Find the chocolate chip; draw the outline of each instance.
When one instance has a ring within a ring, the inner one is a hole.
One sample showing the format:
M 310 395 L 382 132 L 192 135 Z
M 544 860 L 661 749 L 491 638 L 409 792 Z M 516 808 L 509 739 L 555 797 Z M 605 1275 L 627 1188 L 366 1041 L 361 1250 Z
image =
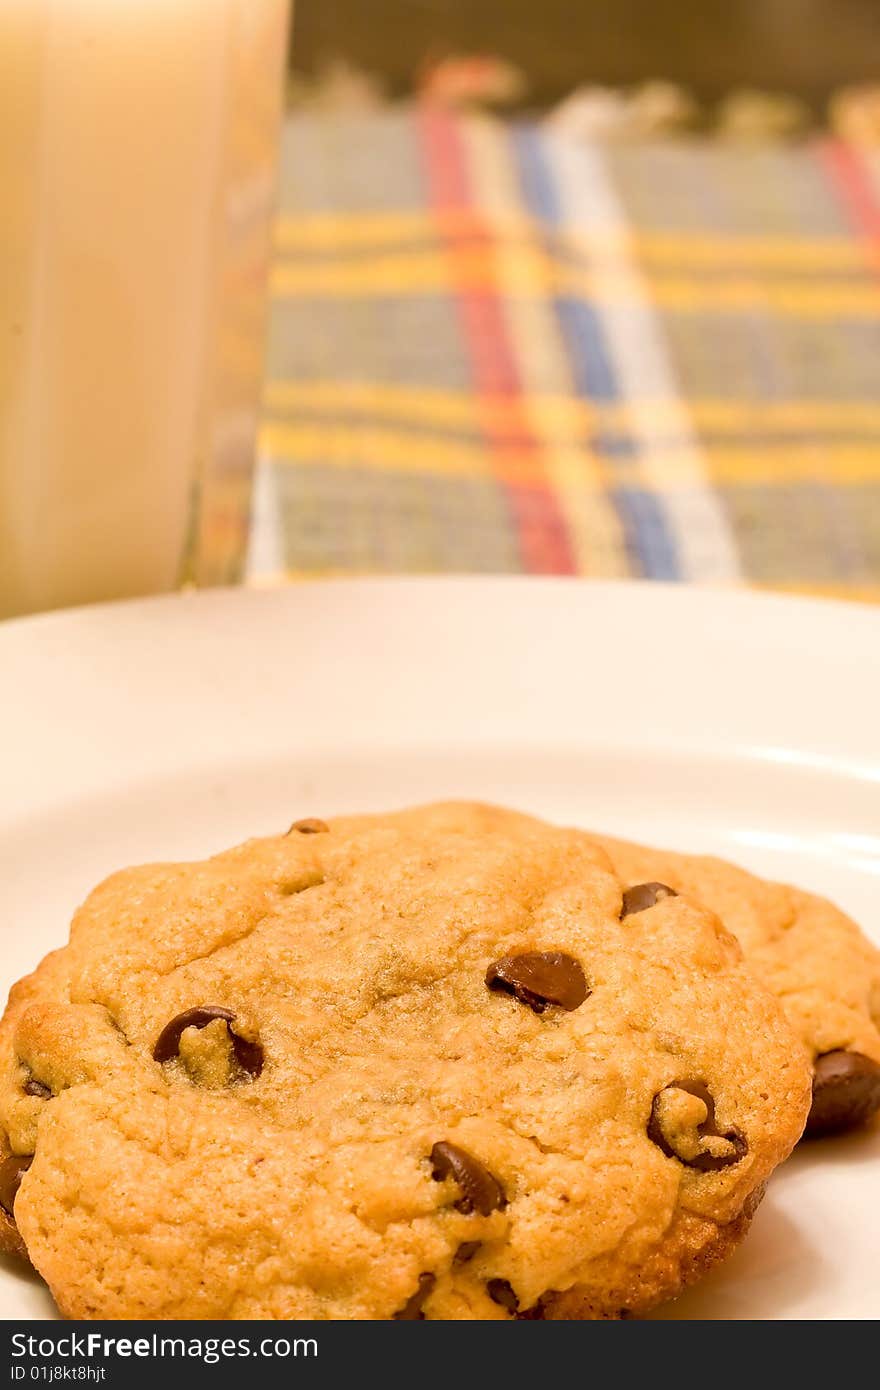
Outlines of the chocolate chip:
M 555 952 L 532 952 L 514 956 L 506 956 L 490 965 L 485 975 L 485 983 L 491 990 L 502 990 L 513 995 L 520 1002 L 526 1004 L 537 1013 L 542 1013 L 548 1005 L 557 1005 L 567 1011 L 573 1011 L 583 1003 L 590 993 L 583 970 L 579 962 L 569 955 Z
M 231 1027 L 237 1016 L 233 1011 L 221 1006 L 208 1005 L 195 1007 L 184 1011 L 169 1022 L 161 1032 L 154 1046 L 153 1057 L 157 1062 L 164 1063 L 171 1060 L 178 1055 L 181 1036 L 186 1029 L 191 1027 L 202 1029 L 217 1018 L 225 1020 L 237 1064 L 252 1078 L 259 1076 L 263 1068 L 264 1054 L 261 1046 L 238 1035 Z
M 262 1072 L 264 1061 L 263 1047 L 258 1043 L 239 1036 L 230 1029 L 230 1034 L 235 1058 L 240 1068 L 252 1078 L 258 1077 Z
M 545 1320 L 547 1307 L 559 1296 L 555 1290 L 549 1290 L 540 1296 L 535 1304 L 529 1308 L 517 1314 L 518 1320 Z
M 52 1090 L 43 1083 L 33 1077 L 29 1077 L 25 1082 L 23 1088 L 24 1092 L 29 1095 L 37 1098 L 46 1099 L 52 1096 Z
M 632 886 L 624 892 L 622 901 L 621 920 L 627 917 L 641 912 L 648 909 L 666 898 L 678 896 L 675 890 L 660 882 L 647 882 Z
M 436 1276 L 430 1273 L 424 1273 L 419 1276 L 418 1288 L 401 1310 L 393 1315 L 393 1320 L 425 1320 L 425 1315 L 422 1306 L 436 1285 Z
M 304 818 L 293 823 L 287 833 L 288 835 L 296 831 L 302 834 L 306 834 L 329 833 L 329 827 L 323 820 L 316 818 Z
M 700 1138 L 722 1137 L 732 1145 L 732 1151 L 721 1155 L 710 1152 L 703 1152 L 691 1157 L 685 1157 L 678 1153 L 669 1141 L 663 1129 L 658 1104 L 662 1092 L 655 1096 L 647 1129 L 648 1136 L 667 1156 L 676 1158 L 686 1166 L 702 1171 L 717 1171 L 738 1162 L 748 1150 L 748 1144 L 743 1134 L 735 1126 L 728 1131 L 719 1131 L 715 1119 L 715 1101 L 706 1085 L 703 1081 L 676 1080 L 663 1090 L 679 1090 L 698 1098 L 705 1104 L 707 1112 L 706 1119 L 697 1126 L 696 1133 Z
M 465 1150 L 454 1144 L 440 1141 L 434 1145 L 431 1151 L 432 1175 L 437 1182 L 451 1177 L 462 1191 L 462 1198 L 454 1204 L 459 1211 L 468 1214 L 475 1210 L 484 1216 L 507 1205 L 505 1193 L 500 1183 L 485 1166 Z
M 812 1137 L 833 1134 L 864 1124 L 880 1106 L 880 1065 L 861 1053 L 845 1050 L 835 1050 L 817 1057 L 814 1067 L 812 1103 L 805 1130 L 806 1135 Z
M 477 1241 L 464 1242 L 459 1245 L 453 1258 L 453 1265 L 459 1266 L 469 1262 L 475 1255 L 480 1248 L 481 1242 Z
M 9 1155 L 0 1165 L 0 1204 L 9 1217 L 13 1217 L 15 1199 L 23 1176 L 33 1162 L 33 1156 Z
M 513 1314 L 517 1314 L 519 1307 L 518 1298 L 509 1282 L 501 1278 L 493 1278 L 487 1282 L 487 1291 L 491 1300 Z

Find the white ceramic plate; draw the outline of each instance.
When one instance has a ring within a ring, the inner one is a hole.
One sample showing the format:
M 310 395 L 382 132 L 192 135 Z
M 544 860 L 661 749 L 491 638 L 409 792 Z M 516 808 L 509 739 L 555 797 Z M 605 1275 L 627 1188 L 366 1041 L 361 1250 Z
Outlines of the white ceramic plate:
M 435 797 L 481 797 L 657 843 L 718 851 L 761 871 L 830 894 L 880 939 L 880 612 L 861 607 L 666 587 L 515 579 L 327 582 L 267 593 L 223 592 L 92 608 L 0 626 L 0 989 L 65 940 L 71 910 L 102 875 L 132 861 L 204 855 L 252 834 L 272 832 L 296 816 L 394 807 Z M 694 1318 L 867 1318 L 880 1316 L 876 1258 L 880 1242 L 880 1134 L 805 1146 L 774 1180 L 747 1241 L 729 1263 L 661 1315 Z M 38 1281 L 9 1262 L 0 1265 L 0 1317 L 53 1317 L 52 1303 Z

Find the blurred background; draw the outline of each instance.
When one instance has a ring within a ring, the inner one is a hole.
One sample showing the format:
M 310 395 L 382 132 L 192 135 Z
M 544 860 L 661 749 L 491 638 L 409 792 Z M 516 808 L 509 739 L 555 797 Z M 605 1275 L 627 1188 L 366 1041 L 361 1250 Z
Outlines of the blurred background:
M 247 568 L 252 583 L 306 574 L 457 571 L 561 573 L 754 585 L 867 599 L 880 598 L 880 4 L 875 0 L 487 0 L 297 0 L 272 294 L 269 370 Z
M 837 88 L 856 82 L 876 80 L 880 74 L 880 7 L 875 0 L 614 0 L 544 0 L 537 5 L 525 0 L 368 0 L 298 0 L 293 61 L 296 73 L 313 76 L 339 57 L 381 78 L 389 95 L 406 95 L 426 65 L 450 54 L 493 54 L 517 66 L 529 81 L 525 99 L 545 107 L 561 100 L 582 82 L 627 85 L 661 77 L 685 85 L 702 102 L 716 102 L 737 87 L 757 87 L 800 97 L 818 117 Z

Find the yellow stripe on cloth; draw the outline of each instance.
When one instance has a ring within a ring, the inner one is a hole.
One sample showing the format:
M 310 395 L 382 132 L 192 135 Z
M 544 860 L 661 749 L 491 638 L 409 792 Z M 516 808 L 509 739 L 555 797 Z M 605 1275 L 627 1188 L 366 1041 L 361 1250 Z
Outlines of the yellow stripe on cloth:
M 800 583 L 781 581 L 772 585 L 768 584 L 751 586 L 770 592 L 782 592 L 805 597 L 836 599 L 873 604 L 880 602 L 880 585 L 849 584 L 842 582 Z
M 700 281 L 690 276 L 651 276 L 647 286 L 655 307 L 680 312 L 722 312 L 761 311 L 802 318 L 835 318 L 872 319 L 880 315 L 880 284 L 760 282 L 749 278 Z M 279 260 L 271 274 L 271 289 L 276 298 L 377 297 L 450 293 L 453 282 L 449 257 L 441 251 L 419 251 L 391 256 L 329 261 Z M 579 296 L 592 302 L 643 303 L 633 297 L 630 278 L 607 266 L 593 271 L 567 267 L 536 246 L 511 249 L 505 259 L 504 295 Z M 454 285 L 460 291 L 498 292 L 494 253 L 483 247 L 462 247 L 456 251 Z
M 276 222 L 275 239 L 278 252 L 323 253 L 347 252 L 355 248 L 380 249 L 415 241 L 437 242 L 438 236 L 467 236 L 535 240 L 535 224 L 533 216 L 510 209 L 493 209 L 488 215 L 485 211 L 440 209 L 430 212 L 416 212 L 283 215 Z M 641 232 L 630 227 L 628 237 L 632 252 L 648 263 L 715 269 L 745 265 L 798 273 L 814 271 L 855 272 L 868 270 L 876 263 L 869 246 L 843 237 L 805 235 L 797 240 L 784 238 L 676 233 Z M 585 236 L 572 227 L 552 231 L 554 243 L 574 252 L 616 258 L 619 241 L 613 230 L 592 229 Z
M 712 482 L 721 485 L 744 484 L 756 487 L 770 488 L 804 482 L 813 482 L 836 487 L 880 482 L 880 456 L 876 447 L 809 442 L 793 444 L 771 442 L 742 447 L 703 442 L 703 448 Z M 669 488 L 675 485 L 674 465 L 668 473 L 664 485 Z M 665 452 L 662 446 L 658 451 L 662 460 Z
M 314 461 L 324 465 L 376 468 L 397 471 L 479 477 L 492 476 L 491 460 L 482 445 L 378 428 L 319 423 L 282 424 L 268 420 L 262 426 L 259 440 L 261 453 L 280 461 Z
M 327 465 L 429 474 L 481 477 L 500 475 L 507 481 L 526 483 L 542 475 L 533 444 L 519 449 L 514 441 L 506 446 L 499 471 L 497 447 L 493 453 L 483 444 L 388 428 L 313 421 L 294 423 L 265 422 L 259 440 L 263 454 L 280 462 L 318 461 Z M 880 455 L 875 447 L 857 445 L 774 442 L 746 447 L 702 441 L 698 444 L 714 484 L 744 484 L 770 488 L 805 481 L 834 482 L 835 486 L 880 482 Z M 575 447 L 556 454 L 556 466 L 566 485 L 599 490 L 605 483 L 602 458 L 586 447 Z M 691 486 L 690 450 L 661 442 L 652 448 L 653 477 L 659 491 Z M 626 479 L 628 459 L 616 460 L 618 480 Z
M 340 412 L 443 429 L 479 432 L 487 422 L 499 431 L 516 429 L 522 406 L 502 396 L 484 396 L 478 399 L 470 392 L 377 383 L 322 380 L 305 382 L 277 381 L 267 383 L 264 400 L 267 410 L 299 416 Z M 640 418 L 648 421 L 658 434 L 673 433 L 684 409 L 691 423 L 703 431 L 768 434 L 792 432 L 817 433 L 880 433 L 880 402 L 819 400 L 779 401 L 698 400 L 678 402 L 645 400 L 638 402 Z M 600 428 L 626 430 L 635 405 L 631 402 L 588 401 L 564 394 L 534 393 L 527 398 L 530 421 L 541 438 L 569 440 Z
M 532 484 L 543 475 L 533 444 L 521 449 L 511 442 L 501 451 L 496 447 L 490 450 L 487 445 L 440 439 L 436 436 L 369 427 L 314 423 L 291 425 L 266 422 L 260 432 L 260 453 L 280 463 L 319 462 L 323 465 L 460 477 L 501 478 L 506 482 Z M 607 483 L 598 457 L 586 448 L 573 449 L 557 454 L 557 465 L 567 484 L 601 493 Z

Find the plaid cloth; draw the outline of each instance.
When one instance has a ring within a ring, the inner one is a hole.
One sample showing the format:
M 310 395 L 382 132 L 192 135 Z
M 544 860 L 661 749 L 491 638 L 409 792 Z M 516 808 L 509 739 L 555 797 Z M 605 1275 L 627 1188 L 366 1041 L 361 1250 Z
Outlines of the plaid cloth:
M 421 108 L 365 116 L 297 115 L 289 119 L 284 146 L 266 402 L 249 553 L 249 578 L 263 582 L 294 574 L 357 572 L 534 572 L 753 584 L 880 599 L 880 155 L 829 142 L 803 147 L 736 148 L 714 143 L 584 146 L 540 127 Z

